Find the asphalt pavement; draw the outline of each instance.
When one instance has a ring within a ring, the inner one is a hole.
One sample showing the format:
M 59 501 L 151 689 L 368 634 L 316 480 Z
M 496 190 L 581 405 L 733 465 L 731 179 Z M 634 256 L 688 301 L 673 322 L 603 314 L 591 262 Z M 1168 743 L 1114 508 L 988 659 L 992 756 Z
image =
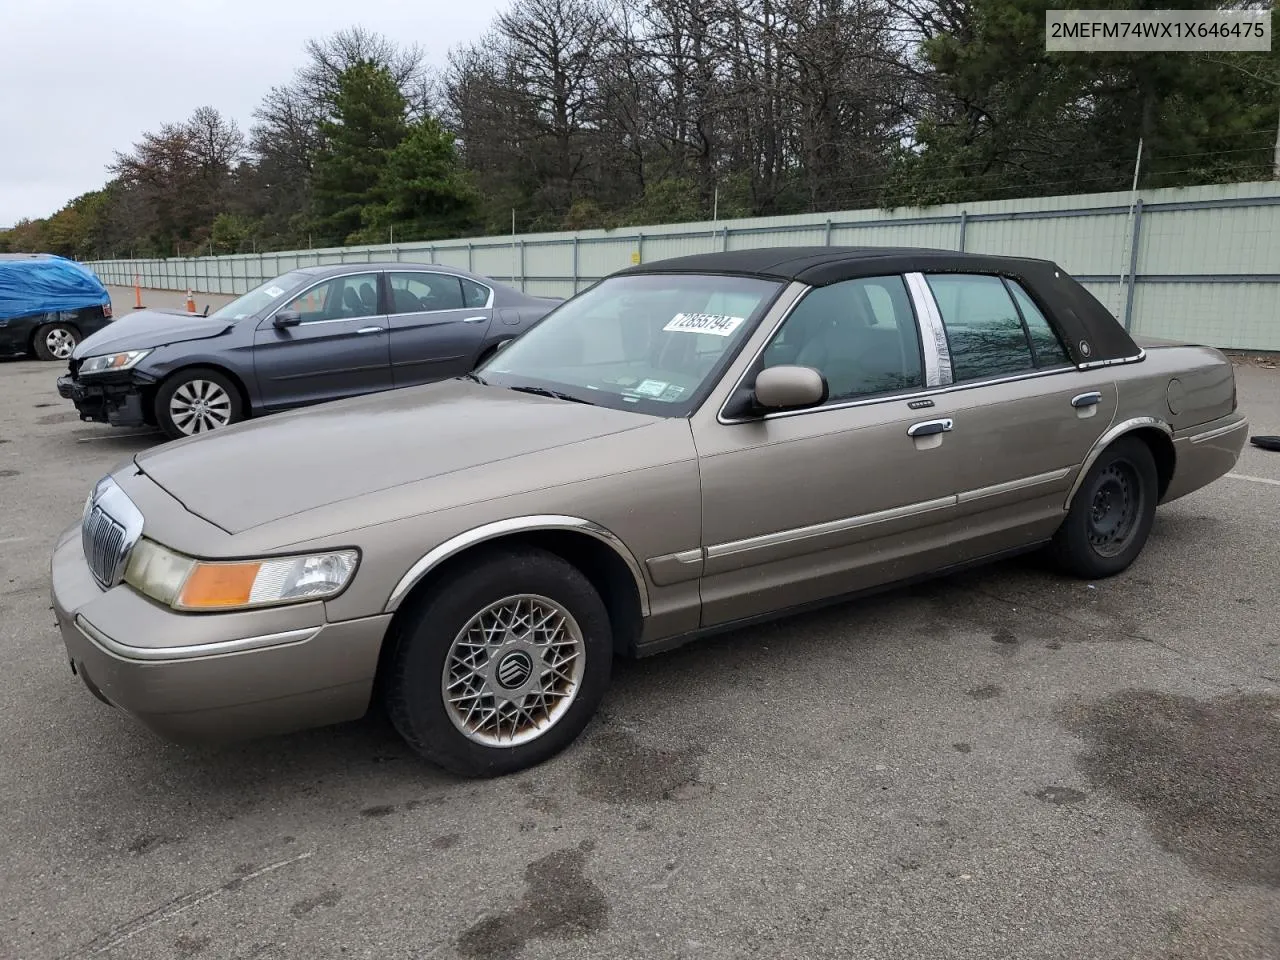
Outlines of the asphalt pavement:
M 1146 552 L 1125 575 L 1095 584 L 1062 579 L 1027 558 L 715 639 L 640 662 L 620 663 L 601 714 L 571 750 L 539 768 L 498 781 L 462 782 L 414 758 L 381 719 L 215 750 L 168 745 L 91 696 L 68 669 L 49 607 L 48 559 L 57 534 L 77 521 L 87 490 L 104 472 L 160 438 L 83 423 L 53 388 L 60 364 L 0 362 L 0 849 L 0 957 L 9 958 L 695 958 L 1276 960 L 1280 939 L 1280 455 L 1248 448 L 1232 477 L 1160 510 Z M 1240 400 L 1257 433 L 1280 434 L 1280 369 L 1239 367 Z

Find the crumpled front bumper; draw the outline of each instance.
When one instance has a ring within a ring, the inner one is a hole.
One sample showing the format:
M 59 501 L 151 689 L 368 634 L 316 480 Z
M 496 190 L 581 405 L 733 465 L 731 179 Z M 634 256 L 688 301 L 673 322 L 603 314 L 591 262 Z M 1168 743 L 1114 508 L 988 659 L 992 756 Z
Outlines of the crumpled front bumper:
M 147 421 L 144 401 L 139 384 L 131 380 L 97 383 L 86 383 L 67 374 L 57 379 L 57 388 L 60 396 L 73 402 L 79 412 L 81 420 L 133 427 L 145 425 Z

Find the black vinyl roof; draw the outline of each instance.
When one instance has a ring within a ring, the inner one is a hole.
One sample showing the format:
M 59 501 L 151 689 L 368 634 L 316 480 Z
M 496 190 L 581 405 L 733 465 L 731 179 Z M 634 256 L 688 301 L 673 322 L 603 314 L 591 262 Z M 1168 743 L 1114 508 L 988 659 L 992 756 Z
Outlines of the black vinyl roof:
M 796 246 L 747 249 L 679 257 L 628 267 L 619 274 L 659 274 L 686 273 L 742 275 L 782 281 L 797 281 L 816 287 L 858 278 L 910 273 L 982 273 L 1007 277 L 1024 287 L 1061 336 L 1070 357 L 1076 364 L 1136 358 L 1142 353 L 1123 325 L 1083 286 L 1053 261 L 924 248 Z
M 799 281 L 818 286 L 878 273 L 910 272 L 942 269 L 997 270 L 1002 266 L 1047 262 L 927 248 L 882 247 L 796 246 L 747 249 L 676 257 L 627 268 L 621 273 L 718 273 L 757 276 L 763 278 Z

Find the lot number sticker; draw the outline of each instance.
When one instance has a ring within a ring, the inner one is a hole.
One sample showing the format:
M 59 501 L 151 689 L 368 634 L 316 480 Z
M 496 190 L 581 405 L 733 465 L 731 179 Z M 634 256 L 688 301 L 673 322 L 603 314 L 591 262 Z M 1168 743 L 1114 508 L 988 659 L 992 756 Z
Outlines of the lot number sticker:
M 663 327 L 663 332 L 685 332 L 715 335 L 725 337 L 730 336 L 747 318 L 725 315 L 698 313 L 679 313 Z

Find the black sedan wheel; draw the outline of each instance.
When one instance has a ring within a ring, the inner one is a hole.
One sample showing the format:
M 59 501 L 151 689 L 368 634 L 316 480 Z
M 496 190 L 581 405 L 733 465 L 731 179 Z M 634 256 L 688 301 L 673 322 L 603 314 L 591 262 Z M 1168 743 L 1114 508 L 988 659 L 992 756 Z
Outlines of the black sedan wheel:
M 1051 551 L 1059 566 L 1066 572 L 1088 579 L 1107 577 L 1123 571 L 1136 559 L 1146 542 L 1153 522 L 1158 496 L 1158 477 L 1153 456 L 1147 444 L 1135 437 L 1123 437 L 1107 448 L 1090 469 L 1074 498 L 1067 516 L 1054 538 Z
M 460 775 L 488 777 L 511 773 L 541 763 L 569 745 L 588 724 L 609 682 L 613 655 L 611 626 L 604 604 L 589 580 L 575 567 L 551 552 L 526 547 L 512 550 L 488 549 L 471 564 L 446 576 L 401 612 L 383 678 L 383 693 L 388 714 L 405 740 L 424 757 Z
M 33 348 L 36 356 L 42 361 L 68 361 L 81 338 L 75 328 L 63 323 L 55 323 L 42 326 L 37 330 L 33 339 Z
M 238 389 L 226 376 L 213 369 L 195 368 L 178 372 L 164 383 L 157 392 L 155 402 L 156 421 L 170 438 L 177 439 L 211 432 L 243 419 L 243 405 Z

